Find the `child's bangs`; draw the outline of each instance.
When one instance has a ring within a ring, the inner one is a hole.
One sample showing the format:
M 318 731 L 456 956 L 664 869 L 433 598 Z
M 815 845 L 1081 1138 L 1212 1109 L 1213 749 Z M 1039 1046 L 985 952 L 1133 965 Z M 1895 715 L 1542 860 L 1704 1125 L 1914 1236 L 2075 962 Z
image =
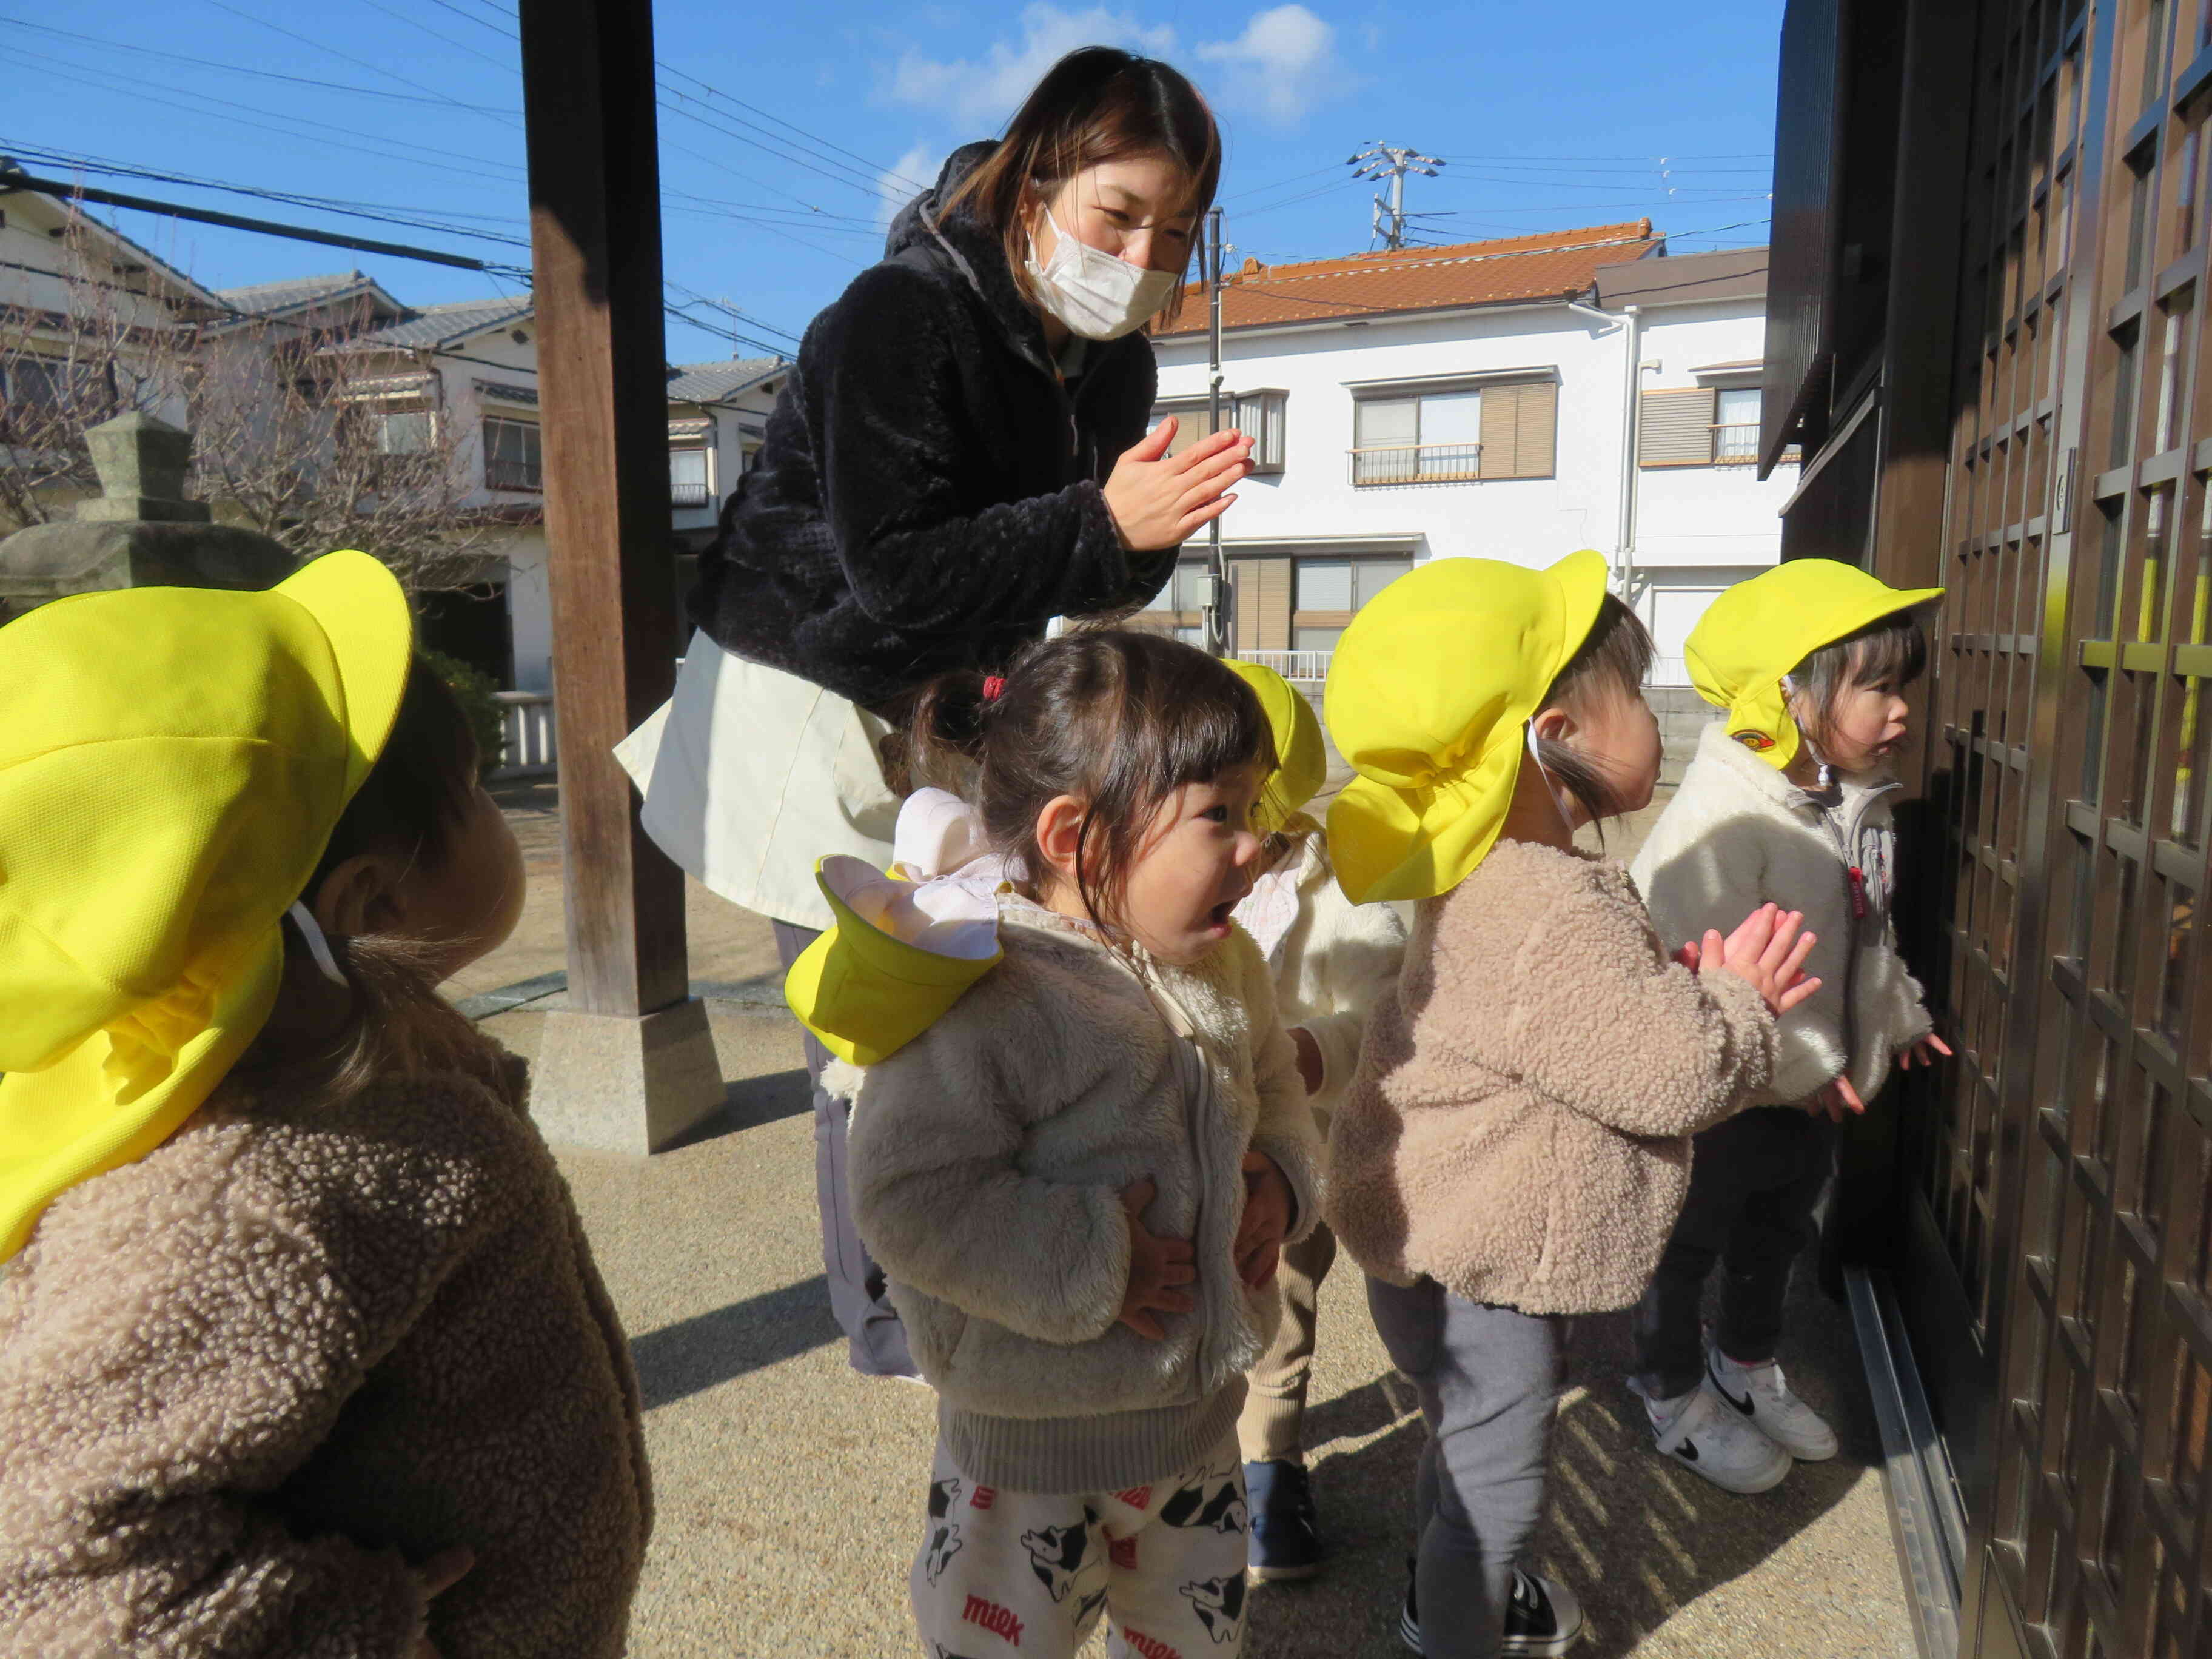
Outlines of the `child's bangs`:
M 1848 647 L 1848 680 L 1854 686 L 1893 685 L 1901 687 L 1917 680 L 1926 670 L 1927 644 L 1925 630 L 1914 612 L 1902 612 L 1884 618 L 1842 642 Z

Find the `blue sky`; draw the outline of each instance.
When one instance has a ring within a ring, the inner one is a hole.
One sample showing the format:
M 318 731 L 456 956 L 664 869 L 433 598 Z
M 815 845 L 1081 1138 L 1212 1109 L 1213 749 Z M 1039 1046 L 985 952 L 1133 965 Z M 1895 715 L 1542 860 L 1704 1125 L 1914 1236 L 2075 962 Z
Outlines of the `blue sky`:
M 1233 253 L 1275 261 L 1356 252 L 1369 246 L 1370 186 L 1352 179 L 1344 160 L 1377 138 L 1448 159 L 1439 178 L 1407 180 L 1419 236 L 1439 243 L 1650 216 L 1682 252 L 1765 240 L 1781 0 L 1729 0 L 1670 13 L 1610 0 L 1567 6 L 1498 0 L 1479 6 L 1140 3 L 1121 7 L 659 2 L 654 18 L 662 76 L 665 264 L 674 304 L 744 343 L 672 319 L 671 357 L 690 362 L 781 347 L 877 252 L 886 212 L 957 143 L 995 131 L 1043 67 L 1069 46 L 1101 40 L 1154 52 L 1187 70 L 1214 100 L 1229 137 L 1223 195 Z M 526 265 L 526 202 L 513 0 L 160 0 L 65 8 L 0 0 L 0 43 L 12 64 L 0 144 L 39 174 L 70 176 L 69 157 L 344 203 L 426 223 L 381 226 L 298 204 L 84 171 L 88 184 Z M 228 287 L 359 265 L 404 301 L 420 304 L 516 289 L 514 280 L 123 213 L 121 228 L 211 287 Z

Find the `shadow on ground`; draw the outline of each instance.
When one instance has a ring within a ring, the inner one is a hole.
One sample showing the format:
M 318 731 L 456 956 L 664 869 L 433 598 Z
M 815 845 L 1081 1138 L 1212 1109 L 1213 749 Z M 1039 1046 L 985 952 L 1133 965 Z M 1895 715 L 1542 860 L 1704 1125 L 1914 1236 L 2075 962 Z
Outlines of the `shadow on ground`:
M 752 1371 L 842 1339 L 831 1310 L 825 1277 L 818 1275 L 800 1283 L 766 1292 L 634 1338 L 630 1344 L 645 1409 L 649 1410 L 714 1388 Z
M 1708 1592 L 1756 1570 L 1844 1499 L 1879 1458 L 1879 1444 L 1844 1311 L 1806 1285 L 1792 1295 L 1790 1362 L 1793 1387 L 1837 1425 L 1843 1453 L 1828 1464 L 1800 1464 L 1776 1491 L 1747 1498 L 1724 1492 L 1655 1455 L 1639 1404 L 1625 1388 L 1631 1353 L 1626 1312 L 1576 1321 L 1565 1350 L 1567 1381 L 1555 1427 L 1548 1507 L 1534 1549 L 1539 1570 L 1569 1584 L 1583 1601 L 1589 1624 L 1578 1659 L 1622 1659 Z M 1382 1377 L 1316 1406 L 1307 1419 L 1317 1504 L 1334 1553 L 1321 1577 L 1305 1583 L 1255 1587 L 1247 1651 L 1276 1659 L 1403 1653 L 1395 1632 L 1413 1541 L 1411 1490 L 1425 1431 L 1418 1416 L 1400 1412 L 1392 1383 Z M 1816 1607 L 1804 1652 L 1834 1632 Z M 1745 1654 L 1768 1650 L 1754 1642 L 1725 1650 Z

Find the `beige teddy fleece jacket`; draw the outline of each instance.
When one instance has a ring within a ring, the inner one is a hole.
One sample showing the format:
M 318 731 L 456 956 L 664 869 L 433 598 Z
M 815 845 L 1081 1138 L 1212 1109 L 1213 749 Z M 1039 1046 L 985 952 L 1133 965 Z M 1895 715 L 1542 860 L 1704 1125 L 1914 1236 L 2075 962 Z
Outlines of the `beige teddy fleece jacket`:
M 1639 852 L 1632 870 L 1662 937 L 1680 942 L 1716 927 L 1726 933 L 1753 909 L 1770 901 L 1804 912 L 1806 929 L 1818 937 L 1803 971 L 1822 981 L 1817 992 L 1783 1017 L 1774 1074 L 1756 1098 L 1759 1103 L 1797 1104 L 1847 1071 L 1860 1097 L 1870 1101 L 1887 1079 L 1894 1054 L 1932 1029 L 1921 990 L 1896 949 L 1890 916 L 1894 885 L 1894 835 L 1889 799 L 1900 787 L 1886 773 L 1844 776 L 1831 803 L 1802 789 L 1728 734 L 1724 721 L 1707 726 L 1680 787 Z M 1860 871 L 1860 904 L 1854 903 L 1850 869 Z
M 1359 1070 L 1332 1124 L 1329 1219 L 1340 1241 L 1369 1274 L 1404 1285 L 1426 1275 L 1462 1298 L 1540 1314 L 1589 1314 L 1631 1305 L 1641 1294 L 1676 1218 L 1687 1184 L 1692 1133 L 1728 1115 L 1769 1076 L 1775 1024 L 1753 986 L 1732 974 L 1695 975 L 1667 958 L 1626 872 L 1613 862 L 1529 843 L 1500 841 L 1474 874 L 1449 893 L 1419 904 L 1402 977 L 1371 1017 Z
M 42 1659 L 412 1659 L 427 1613 L 411 1565 L 455 1545 L 475 1551 L 474 1570 L 428 1607 L 426 1632 L 446 1659 L 611 1659 L 620 1653 L 651 1518 L 637 1390 L 621 1327 L 599 1279 L 562 1176 L 525 1110 L 523 1064 L 488 1042 L 469 1070 L 378 1083 L 343 1104 L 323 1108 L 227 1089 L 149 1156 L 66 1192 L 47 1212 L 0 1286 L 0 1653 Z
M 1108 1492 L 1176 1473 L 1201 1461 L 1231 1431 L 1244 1398 L 1243 1377 L 1279 1318 L 1275 1289 L 1246 1290 L 1231 1249 L 1247 1194 L 1241 1159 L 1255 1146 L 1282 1167 L 1297 1203 L 1292 1238 L 1309 1232 L 1321 1212 L 1321 1154 L 1291 1041 L 1279 1022 L 1266 963 L 1241 929 L 1194 966 L 1144 963 L 1153 990 L 1088 928 L 1018 897 L 1002 900 L 1002 962 L 922 1035 L 872 1068 L 830 1067 L 823 1085 L 852 1098 L 848 1151 L 853 1213 L 862 1239 L 885 1272 L 918 1365 L 940 1396 L 940 1428 L 954 1459 L 976 1480 L 1018 1491 Z M 1158 1187 L 1144 1226 L 1194 1243 L 1196 1310 L 1162 1316 L 1165 1340 L 1152 1341 L 1115 1322 L 1129 1277 L 1130 1231 L 1119 1194 L 1144 1177 Z

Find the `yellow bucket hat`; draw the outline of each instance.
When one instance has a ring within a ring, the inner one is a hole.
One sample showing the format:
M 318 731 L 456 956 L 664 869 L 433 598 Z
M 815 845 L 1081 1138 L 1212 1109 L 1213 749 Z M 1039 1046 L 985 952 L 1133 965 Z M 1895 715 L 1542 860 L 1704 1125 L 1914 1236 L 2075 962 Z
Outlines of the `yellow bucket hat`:
M 345 806 L 375 762 L 393 722 L 411 664 L 411 618 L 392 574 L 364 553 L 329 554 L 266 592 L 142 587 L 54 601 L 0 629 L 0 1261 L 18 1252 L 48 1203 L 68 1188 L 144 1156 L 177 1130 L 216 1086 L 268 1019 L 283 961 L 280 921 L 307 884 Z
M 1855 566 L 1831 560 L 1808 558 L 1789 561 L 1722 592 L 1688 635 L 1684 653 L 1692 684 L 1705 701 L 1726 710 L 1728 732 L 1778 770 L 1787 767 L 1800 750 L 1800 734 L 1781 681 L 1813 653 L 1890 615 L 1939 599 L 1943 589 L 1896 590 Z
M 1258 697 L 1271 727 L 1278 764 L 1265 782 L 1254 817 L 1254 827 L 1262 836 L 1274 834 L 1321 789 L 1327 775 L 1326 745 L 1322 728 L 1308 699 L 1276 671 L 1258 664 L 1231 659 L 1224 665 L 1250 685 Z
M 1005 886 L 1002 861 L 986 855 L 980 819 L 965 802 L 941 789 L 916 790 L 902 806 L 894 838 L 894 861 L 888 872 L 878 872 L 864 860 L 837 854 L 817 861 L 817 881 L 836 920 L 794 960 L 785 980 L 786 1001 L 799 1019 L 833 1054 L 862 1067 L 880 1062 L 927 1029 L 1003 958 L 998 938 L 998 894 Z
M 1494 561 L 1454 557 L 1433 560 L 1390 584 L 1354 618 L 1337 646 L 1326 687 L 1325 710 L 1330 736 L 1358 775 L 1328 811 L 1328 843 L 1343 891 L 1355 902 L 1428 897 L 1449 890 L 1474 872 L 1494 842 L 1511 801 L 1524 744 L 1524 728 L 1554 679 L 1589 635 L 1607 589 L 1608 567 L 1602 554 L 1583 549 L 1541 570 Z

